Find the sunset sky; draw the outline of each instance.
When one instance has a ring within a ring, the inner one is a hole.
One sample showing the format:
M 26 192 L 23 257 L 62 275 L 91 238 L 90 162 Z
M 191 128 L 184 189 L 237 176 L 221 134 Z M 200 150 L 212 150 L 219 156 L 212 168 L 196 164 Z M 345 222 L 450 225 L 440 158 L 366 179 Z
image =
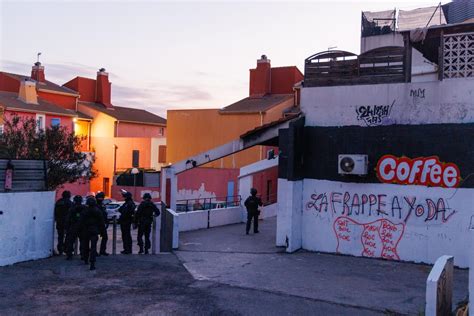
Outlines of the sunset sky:
M 116 105 L 144 108 L 165 117 L 167 109 L 190 108 L 220 108 L 248 96 L 249 68 L 254 68 L 260 55 L 265 54 L 272 60 L 272 66 L 297 65 L 302 72 L 304 59 L 312 54 L 333 47 L 358 53 L 359 49 L 361 10 L 382 10 L 395 8 L 412 9 L 422 6 L 438 5 L 436 1 L 327 1 L 285 2 L 251 1 L 236 2 L 218 1 L 211 2 L 117 1 L 66 1 L 44 2 L 10 1 L 0 0 L 0 70 L 23 74 L 29 74 L 37 52 L 42 52 L 40 60 L 45 67 L 46 78 L 61 85 L 77 75 L 94 78 L 99 68 L 104 67 L 109 72 L 112 83 L 112 102 Z

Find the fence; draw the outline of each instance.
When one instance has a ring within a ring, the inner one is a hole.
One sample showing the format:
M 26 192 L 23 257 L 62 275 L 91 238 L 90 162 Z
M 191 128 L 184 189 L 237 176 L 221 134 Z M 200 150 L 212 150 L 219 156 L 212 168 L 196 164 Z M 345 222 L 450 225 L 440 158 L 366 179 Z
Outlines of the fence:
M 46 161 L 42 160 L 0 160 L 0 192 L 14 192 L 37 191 L 46 191 L 47 185 L 47 166 Z M 11 189 L 7 190 L 5 185 L 9 161 L 13 167 Z
M 234 195 L 236 196 L 216 197 L 202 198 L 198 198 L 182 200 L 178 200 L 176 204 L 176 212 L 186 212 L 195 211 L 216 209 L 240 206 L 241 202 L 241 195 Z

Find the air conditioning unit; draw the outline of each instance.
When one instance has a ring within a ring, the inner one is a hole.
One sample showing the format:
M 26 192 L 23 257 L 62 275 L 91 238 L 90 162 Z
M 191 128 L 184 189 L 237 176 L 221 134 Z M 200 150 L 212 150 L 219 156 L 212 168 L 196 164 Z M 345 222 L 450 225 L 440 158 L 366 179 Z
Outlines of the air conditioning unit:
M 367 175 L 368 171 L 368 155 L 352 154 L 340 154 L 338 157 L 338 173 L 342 175 Z

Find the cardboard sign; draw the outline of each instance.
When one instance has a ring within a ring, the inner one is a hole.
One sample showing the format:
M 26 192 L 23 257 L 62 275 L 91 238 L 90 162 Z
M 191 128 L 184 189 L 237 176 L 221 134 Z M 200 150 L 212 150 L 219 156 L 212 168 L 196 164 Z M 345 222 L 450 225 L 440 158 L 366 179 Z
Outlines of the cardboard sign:
M 453 188 L 459 186 L 461 179 L 460 171 L 457 165 L 453 163 L 447 163 L 441 162 L 437 156 L 423 157 L 412 159 L 405 157 L 396 157 L 392 155 L 384 155 L 378 162 L 376 169 L 377 176 L 380 181 L 386 183 L 391 183 L 411 185 L 440 186 L 439 187 Z

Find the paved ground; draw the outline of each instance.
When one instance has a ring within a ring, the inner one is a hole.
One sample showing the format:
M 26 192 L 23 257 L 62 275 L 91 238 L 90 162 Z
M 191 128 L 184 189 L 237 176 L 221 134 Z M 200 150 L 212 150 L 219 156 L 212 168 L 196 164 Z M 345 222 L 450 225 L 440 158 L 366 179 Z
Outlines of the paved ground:
M 339 313 L 340 308 L 332 304 L 281 294 L 236 287 L 213 282 L 197 281 L 185 270 L 177 258 L 172 253 L 153 256 L 135 255 L 129 256 L 121 255 L 99 259 L 96 272 L 91 272 L 79 260 L 65 261 L 63 256 L 23 263 L 0 268 L 0 315 L 46 315 L 55 314 L 66 315 L 237 315 L 274 315 L 309 314 L 334 315 Z M 353 308 L 346 308 L 347 313 L 353 315 L 369 315 L 373 314 Z
M 425 283 L 431 267 L 426 265 L 414 264 L 327 254 L 300 252 L 293 254 L 282 253 L 280 248 L 273 247 L 275 236 L 275 219 L 268 219 L 261 223 L 261 234 L 245 236 L 244 225 L 234 225 L 185 233 L 180 235 L 180 251 L 176 252 L 186 268 L 195 278 L 238 287 L 288 295 L 331 303 L 341 307 L 341 312 L 345 313 L 343 306 L 356 306 L 362 310 L 381 312 L 390 311 L 406 314 L 416 314 L 424 310 L 425 298 Z M 468 271 L 455 269 L 455 277 L 454 303 L 466 298 Z
M 0 315 L 47 315 L 51 314 L 92 315 L 257 315 L 372 315 L 401 313 L 406 314 L 417 314 L 423 310 L 425 282 L 430 266 L 304 252 L 288 255 L 274 246 L 275 228 L 275 219 L 262 221 L 261 234 L 244 236 L 244 225 L 240 224 L 181 234 L 180 250 L 176 254 L 144 255 L 119 255 L 99 258 L 96 271 L 92 272 L 78 260 L 66 261 L 63 256 L 28 262 L 0 268 Z M 455 303 L 467 294 L 467 270 L 455 270 Z

